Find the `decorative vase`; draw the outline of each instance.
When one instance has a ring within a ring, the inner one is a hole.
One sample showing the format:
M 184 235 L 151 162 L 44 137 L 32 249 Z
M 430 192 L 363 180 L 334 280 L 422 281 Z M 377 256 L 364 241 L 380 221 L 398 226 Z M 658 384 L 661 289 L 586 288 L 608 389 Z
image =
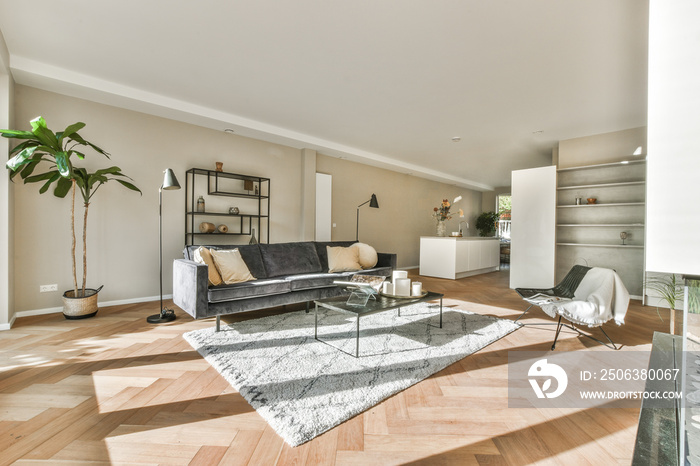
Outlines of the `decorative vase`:
M 443 220 L 439 220 L 437 221 L 436 230 L 436 235 L 439 237 L 445 237 L 446 235 L 446 228 L 445 221 Z

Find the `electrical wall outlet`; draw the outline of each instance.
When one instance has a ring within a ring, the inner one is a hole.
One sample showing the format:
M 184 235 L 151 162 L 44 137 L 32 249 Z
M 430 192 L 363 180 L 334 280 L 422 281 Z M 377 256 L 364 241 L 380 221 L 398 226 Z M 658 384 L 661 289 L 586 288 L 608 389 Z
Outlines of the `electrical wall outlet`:
M 41 293 L 46 292 L 52 292 L 57 291 L 57 284 L 51 284 L 47 285 L 40 285 L 40 291 Z

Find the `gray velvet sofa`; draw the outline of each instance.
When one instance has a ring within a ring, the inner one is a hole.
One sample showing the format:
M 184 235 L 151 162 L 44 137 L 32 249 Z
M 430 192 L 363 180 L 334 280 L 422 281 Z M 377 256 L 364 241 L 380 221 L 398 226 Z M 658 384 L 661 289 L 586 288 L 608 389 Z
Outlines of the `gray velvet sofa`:
M 328 273 L 327 246 L 351 246 L 352 242 L 302 242 L 270 244 L 205 246 L 216 249 L 227 249 L 238 248 L 245 263 L 256 280 L 228 285 L 209 286 L 207 265 L 194 262 L 191 255 L 199 246 L 188 246 L 184 251 L 185 259 L 174 260 L 173 269 L 173 302 L 197 320 L 217 316 L 217 330 L 220 316 L 229 314 L 304 302 L 338 295 L 343 291 L 332 283 L 336 280 L 349 280 L 355 273 L 389 276 L 396 267 L 396 254 L 378 253 L 378 262 L 374 268 L 354 272 Z

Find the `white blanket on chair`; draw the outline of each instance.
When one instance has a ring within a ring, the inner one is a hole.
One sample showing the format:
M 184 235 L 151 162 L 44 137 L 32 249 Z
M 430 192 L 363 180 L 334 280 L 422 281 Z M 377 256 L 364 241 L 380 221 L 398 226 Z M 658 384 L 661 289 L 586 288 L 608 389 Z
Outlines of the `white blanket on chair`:
M 571 322 L 592 327 L 599 326 L 613 318 L 618 325 L 624 324 L 624 319 L 629 303 L 629 293 L 616 272 L 610 269 L 594 267 L 588 271 L 575 291 L 573 300 L 559 303 L 544 304 L 540 306 L 546 314 L 554 318 L 558 314 Z

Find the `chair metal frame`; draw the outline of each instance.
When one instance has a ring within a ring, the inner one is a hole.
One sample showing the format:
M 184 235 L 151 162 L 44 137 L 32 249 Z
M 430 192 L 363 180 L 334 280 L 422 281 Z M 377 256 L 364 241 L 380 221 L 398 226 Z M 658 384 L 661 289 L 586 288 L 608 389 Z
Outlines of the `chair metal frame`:
M 552 296 L 572 299 L 576 290 L 586 274 L 592 268 L 586 266 L 578 265 L 574 265 L 561 282 L 552 288 L 544 289 L 522 288 L 516 288 L 515 290 L 524 300 L 537 294 L 540 293 Z M 550 350 L 554 350 L 562 327 L 566 327 L 577 332 L 578 334 L 589 338 L 609 348 L 616 350 L 621 349 L 610 338 L 600 325 L 599 328 L 609 343 L 600 340 L 579 330 L 571 320 L 569 324 L 562 322 L 563 316 L 559 315 L 558 322 L 544 323 L 520 324 L 524 326 L 551 325 L 556 325 L 557 327 L 554 340 Z M 514 322 L 518 322 L 535 304 L 531 303 L 528 307 Z

